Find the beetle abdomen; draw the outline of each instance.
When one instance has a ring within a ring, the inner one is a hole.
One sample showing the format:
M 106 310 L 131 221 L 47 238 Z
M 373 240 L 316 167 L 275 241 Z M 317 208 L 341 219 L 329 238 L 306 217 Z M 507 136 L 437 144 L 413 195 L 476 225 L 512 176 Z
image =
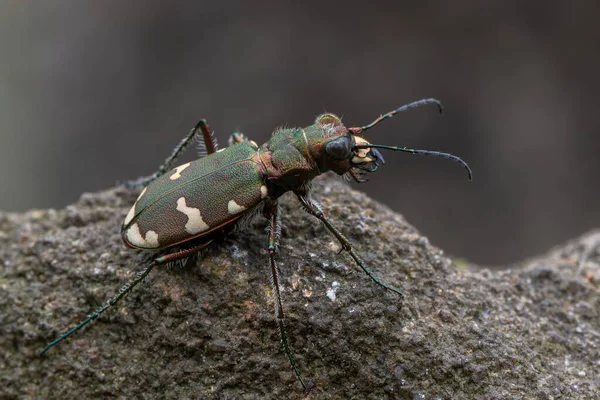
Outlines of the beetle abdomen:
M 255 159 L 257 148 L 246 141 L 195 161 L 177 167 L 158 178 L 145 188 L 127 216 L 122 227 L 122 238 L 129 247 L 148 249 L 158 249 L 168 247 L 206 234 L 216 229 L 235 221 L 247 211 L 261 204 L 267 193 L 264 177 Z

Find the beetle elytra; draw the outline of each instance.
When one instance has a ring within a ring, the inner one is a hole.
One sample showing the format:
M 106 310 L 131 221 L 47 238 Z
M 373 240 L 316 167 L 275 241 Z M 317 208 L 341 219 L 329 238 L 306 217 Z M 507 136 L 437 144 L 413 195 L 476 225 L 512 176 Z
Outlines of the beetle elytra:
M 44 348 L 41 354 L 82 328 L 120 300 L 147 276 L 154 267 L 190 257 L 228 233 L 244 217 L 259 211 L 268 221 L 268 235 L 267 244 L 275 307 L 275 315 L 285 353 L 295 374 L 304 388 L 306 386 L 290 350 L 284 325 L 284 315 L 280 295 L 280 277 L 276 261 L 280 231 L 280 213 L 277 198 L 289 191 L 295 193 L 305 211 L 322 222 L 361 269 L 377 284 L 402 296 L 401 291 L 380 281 L 365 264 L 348 240 L 329 220 L 318 203 L 310 195 L 311 180 L 330 170 L 358 183 L 364 182 L 363 175 L 376 171 L 384 161 L 379 149 L 445 157 L 458 162 L 465 167 L 471 180 L 471 168 L 460 158 L 451 154 L 369 143 L 361 134 L 383 120 L 414 107 L 430 104 L 437 105 L 441 114 L 442 104 L 436 99 L 424 99 L 403 106 L 382 115 L 370 124 L 360 127 L 345 127 L 338 116 L 326 113 L 317 117 L 313 125 L 303 128 L 277 129 L 266 143 L 260 146 L 240 133 L 232 134 L 229 147 L 220 149 L 206 121 L 202 119 L 179 144 L 158 171 L 151 176 L 126 183 L 130 187 L 144 186 L 143 190 L 126 216 L 121 229 L 122 238 L 126 245 L 133 248 L 172 251 L 157 257 L 131 281 L 126 284 L 105 304 Z M 174 162 L 190 143 L 198 140 L 202 150 L 200 159 L 172 168 Z

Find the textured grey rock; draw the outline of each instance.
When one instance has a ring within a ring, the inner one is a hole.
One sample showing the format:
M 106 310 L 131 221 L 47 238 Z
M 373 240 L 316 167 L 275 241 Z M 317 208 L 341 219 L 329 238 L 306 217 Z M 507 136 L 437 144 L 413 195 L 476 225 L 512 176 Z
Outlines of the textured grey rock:
M 380 288 L 355 267 L 348 254 L 335 255 L 341 249 L 321 224 L 300 210 L 295 197 L 283 197 L 283 236 L 278 259 L 282 273 L 284 305 L 291 347 L 311 392 L 306 396 L 291 371 L 281 347 L 272 314 L 273 309 L 262 219 L 234 234 L 197 262 L 183 268 L 157 269 L 133 293 L 82 331 L 39 358 L 43 346 L 105 301 L 151 259 L 152 253 L 129 250 L 121 244 L 119 225 L 138 193 L 122 188 L 82 196 L 79 202 L 62 210 L 36 210 L 23 214 L 0 213 L 0 398 L 204 398 L 227 399 L 280 398 L 519 399 L 600 398 L 600 254 L 594 249 L 580 270 L 577 265 L 586 243 L 598 235 L 584 237 L 511 270 L 493 271 L 453 263 L 399 215 L 336 180 L 325 177 L 315 195 L 336 225 L 347 235 L 382 281 L 404 288 L 404 300 Z

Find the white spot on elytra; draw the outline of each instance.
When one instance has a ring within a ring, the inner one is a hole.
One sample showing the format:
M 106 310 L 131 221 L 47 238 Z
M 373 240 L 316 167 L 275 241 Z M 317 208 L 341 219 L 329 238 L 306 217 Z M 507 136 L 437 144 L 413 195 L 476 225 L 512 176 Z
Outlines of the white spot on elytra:
M 268 190 L 266 186 L 265 185 L 261 185 L 260 189 L 261 195 L 261 199 L 263 199 L 267 196 L 268 192 Z
M 247 209 L 243 206 L 238 204 L 233 200 L 230 200 L 228 204 L 228 212 L 231 214 L 237 214 Z
M 138 197 L 136 201 L 128 213 L 124 221 L 124 225 L 125 225 L 129 224 L 134 217 L 135 215 L 135 211 L 137 204 L 137 203 L 142 197 L 145 193 L 147 189 L 147 187 L 145 187 Z
M 183 213 L 188 217 L 188 221 L 185 226 L 185 230 L 190 234 L 196 234 L 208 230 L 209 226 L 204 222 L 201 216 L 200 211 L 198 208 L 189 207 L 186 205 L 186 201 L 185 197 L 180 197 L 177 201 L 177 210 Z
M 124 221 L 124 225 L 127 225 L 132 220 L 135 215 L 135 211 L 136 205 L 135 203 L 131 208 L 126 217 Z
M 174 173 L 170 176 L 170 180 L 176 180 L 181 177 L 181 172 L 187 168 L 192 163 L 188 163 L 184 164 L 175 168 L 175 173 Z
M 136 203 L 140 200 L 147 190 L 147 187 L 144 187 L 144 188 L 138 197 L 136 201 Z
M 336 292 L 340 286 L 340 283 L 336 281 L 335 280 L 332 284 L 331 289 L 330 287 L 327 291 L 327 295 L 330 299 L 331 301 L 335 301 L 336 299 Z
M 222 151 L 226 149 L 225 148 L 221 148 L 223 149 L 220 149 L 216 151 L 217 153 Z
M 139 225 L 136 223 L 127 229 L 126 235 L 129 242 L 133 245 L 138 247 L 147 248 L 156 248 L 160 247 L 158 241 L 158 234 L 154 231 L 151 230 L 146 233 L 145 237 L 143 237 L 140 231 Z
M 255 141 L 251 140 L 248 141 L 248 142 L 255 147 L 258 147 L 257 143 Z

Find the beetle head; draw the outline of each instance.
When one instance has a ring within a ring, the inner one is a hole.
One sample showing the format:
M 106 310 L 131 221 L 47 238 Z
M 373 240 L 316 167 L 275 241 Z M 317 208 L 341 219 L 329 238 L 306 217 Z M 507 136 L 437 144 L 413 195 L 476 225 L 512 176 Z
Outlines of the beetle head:
M 356 145 L 371 145 L 366 139 L 354 134 L 346 127 L 342 123 L 340 118 L 332 114 L 324 114 L 317 117 L 314 124 L 321 130 L 323 139 L 316 150 L 318 154 L 316 158 L 321 162 L 319 162 L 321 170 L 331 170 L 341 175 L 348 173 L 362 175 L 359 171 L 373 172 L 377 170 L 380 164 L 385 162 L 381 154 L 377 149 L 371 148 L 360 148 Z
M 361 134 L 385 119 L 390 118 L 396 114 L 412 108 L 428 104 L 434 104 L 438 106 L 440 114 L 442 114 L 442 105 L 437 99 L 424 99 L 403 106 L 384 114 L 369 124 L 361 127 L 346 128 L 342 123 L 340 118 L 332 114 L 321 114 L 315 121 L 315 125 L 320 129 L 323 139 L 318 141 L 317 156 L 319 167 L 323 170 L 331 170 L 343 176 L 348 180 L 352 179 L 358 183 L 367 181 L 363 177 L 366 173 L 374 172 L 385 162 L 378 148 L 415 154 L 441 156 L 458 162 L 466 168 L 469 175 L 469 180 L 472 180 L 472 173 L 467 163 L 460 158 L 450 154 L 427 150 L 419 150 L 401 147 L 382 145 L 369 143 Z

